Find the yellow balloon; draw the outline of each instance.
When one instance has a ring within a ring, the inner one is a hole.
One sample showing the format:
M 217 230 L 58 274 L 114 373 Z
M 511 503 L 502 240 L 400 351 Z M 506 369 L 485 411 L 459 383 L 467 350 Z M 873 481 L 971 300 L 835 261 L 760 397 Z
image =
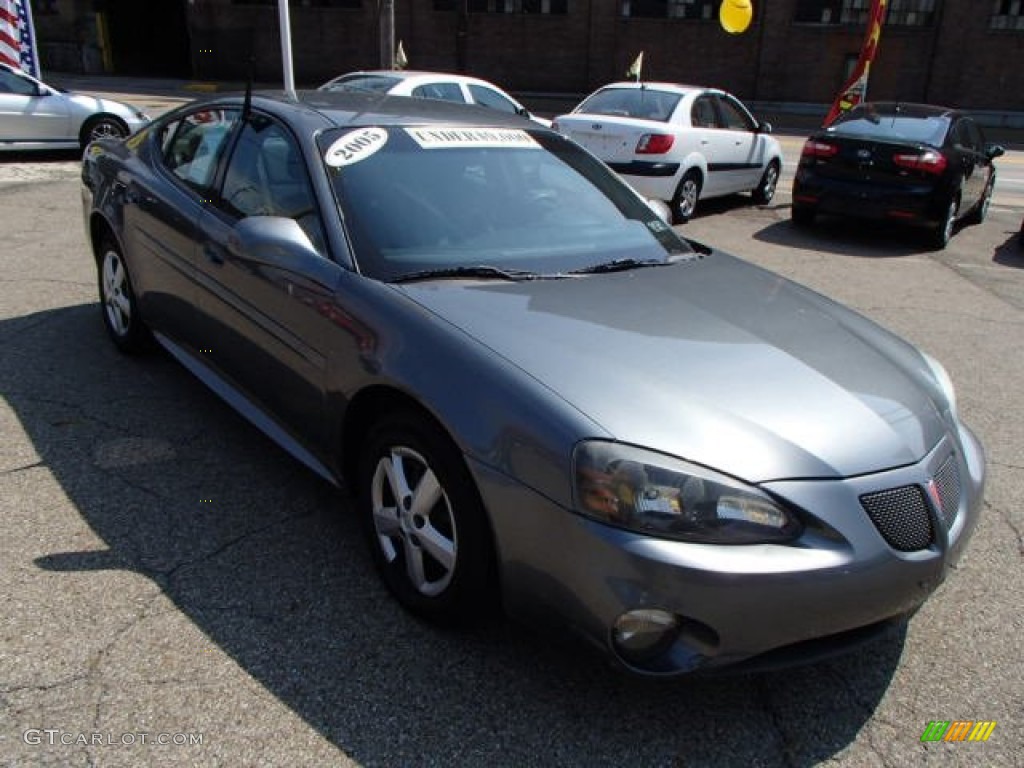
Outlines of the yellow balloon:
M 731 34 L 739 34 L 745 31 L 751 23 L 753 15 L 753 10 L 750 0 L 723 0 L 719 14 L 720 22 L 725 31 Z

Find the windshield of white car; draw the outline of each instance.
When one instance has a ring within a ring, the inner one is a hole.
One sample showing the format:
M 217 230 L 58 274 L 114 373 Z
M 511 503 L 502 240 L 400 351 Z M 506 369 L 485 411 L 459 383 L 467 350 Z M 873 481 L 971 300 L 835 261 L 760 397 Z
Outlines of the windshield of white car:
M 453 270 L 468 270 L 481 277 L 516 276 L 556 277 L 627 259 L 634 264 L 667 263 L 692 253 L 690 246 L 612 171 L 566 138 L 544 129 L 449 126 L 369 126 L 331 131 L 320 137 L 320 148 L 361 273 L 390 282 L 428 275 L 446 276 Z
M 627 117 L 631 118 L 667 122 L 682 97 L 678 94 L 644 88 L 607 88 L 598 91 L 586 99 L 573 111 L 577 113 Z

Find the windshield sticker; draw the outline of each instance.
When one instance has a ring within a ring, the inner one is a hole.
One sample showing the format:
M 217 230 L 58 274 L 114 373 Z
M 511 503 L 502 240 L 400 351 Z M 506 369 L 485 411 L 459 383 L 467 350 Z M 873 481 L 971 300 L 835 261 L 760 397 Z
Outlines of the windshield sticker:
M 332 167 L 342 167 L 364 160 L 375 153 L 384 146 L 388 139 L 388 134 L 384 129 L 377 127 L 370 127 L 352 131 L 339 138 L 330 146 L 325 155 L 325 162 Z
M 520 148 L 539 148 L 538 144 L 526 131 L 519 129 L 487 128 L 468 128 L 460 126 L 432 126 L 405 129 L 411 138 L 423 149 L 451 148 L 462 147 L 485 148 L 501 147 Z

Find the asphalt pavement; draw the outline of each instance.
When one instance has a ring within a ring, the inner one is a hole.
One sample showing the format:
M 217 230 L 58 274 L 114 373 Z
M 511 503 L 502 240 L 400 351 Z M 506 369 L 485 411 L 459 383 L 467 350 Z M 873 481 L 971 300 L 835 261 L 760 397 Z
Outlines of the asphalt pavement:
M 708 202 L 682 231 L 839 299 L 910 339 L 945 363 L 958 389 L 960 411 L 985 444 L 990 475 L 981 522 L 961 564 L 907 627 L 842 657 L 786 671 L 654 682 L 624 677 L 585 650 L 503 622 L 472 632 L 444 632 L 422 624 L 399 609 L 378 582 L 345 496 L 290 459 L 165 355 L 128 359 L 114 352 L 101 327 L 94 272 L 83 231 L 76 157 L 0 155 L 0 199 L 5 235 L 0 260 L 0 589 L 0 764 L 15 766 L 533 766 L 776 767 L 1024 766 L 1024 674 L 1019 641 L 1024 631 L 1024 420 L 1017 395 L 1024 377 L 1024 254 L 1016 240 L 1024 205 L 995 205 L 984 224 L 961 229 L 944 252 L 931 252 L 904 230 L 824 220 L 808 231 L 789 225 L 787 197 L 757 208 L 741 197 Z M 995 722 L 988 741 L 923 743 L 922 733 L 933 720 Z M 121 95 L 163 109 L 195 92 L 173 89 Z

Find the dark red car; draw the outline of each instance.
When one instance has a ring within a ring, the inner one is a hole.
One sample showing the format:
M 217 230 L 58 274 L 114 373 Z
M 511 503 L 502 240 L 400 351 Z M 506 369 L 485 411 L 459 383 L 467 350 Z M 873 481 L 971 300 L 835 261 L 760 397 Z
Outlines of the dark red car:
M 955 109 L 929 105 L 888 102 L 866 102 L 839 116 L 830 126 L 810 136 L 804 145 L 792 189 L 792 220 L 799 225 L 810 225 L 818 213 L 854 216 L 869 219 L 899 221 L 927 227 L 929 243 L 938 249 L 946 247 L 958 223 L 980 223 L 986 216 L 996 177 L 993 160 L 1004 153 L 1003 147 L 987 142 L 981 127 L 970 115 Z

